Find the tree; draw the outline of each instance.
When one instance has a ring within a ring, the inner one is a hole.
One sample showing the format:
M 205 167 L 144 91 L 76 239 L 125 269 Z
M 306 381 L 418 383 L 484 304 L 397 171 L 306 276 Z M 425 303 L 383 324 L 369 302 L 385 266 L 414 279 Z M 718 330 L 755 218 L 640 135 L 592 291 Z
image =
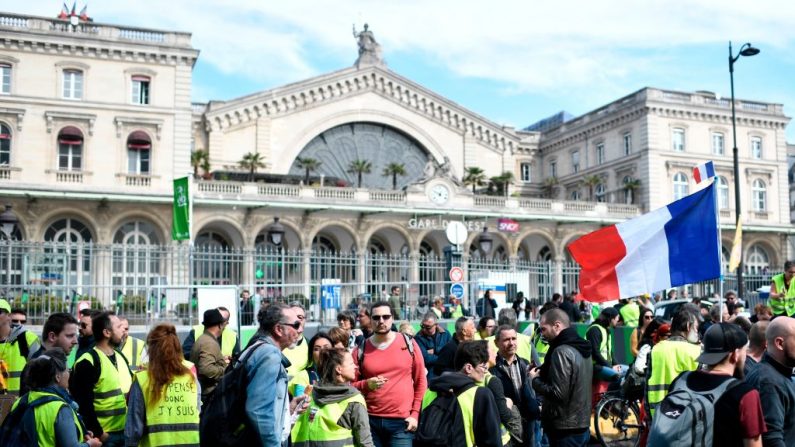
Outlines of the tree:
M 635 191 L 639 189 L 640 185 L 640 179 L 630 179 L 625 181 L 623 186 L 625 190 L 626 196 L 626 204 L 634 204 Z
M 591 175 L 585 177 L 582 181 L 584 185 L 588 187 L 589 193 L 589 200 L 593 201 L 595 200 L 594 193 L 594 188 L 598 185 L 602 183 L 602 178 L 597 175 Z
M 305 157 L 297 157 L 296 160 L 298 164 L 299 168 L 304 169 L 305 173 L 304 184 L 307 185 L 309 184 L 309 180 L 310 172 L 317 170 L 322 163 L 322 162 L 316 159 Z
M 476 194 L 476 187 L 484 186 L 486 183 L 486 176 L 482 168 L 476 167 L 469 167 L 465 169 L 465 174 L 463 180 L 463 184 L 467 186 L 471 185 L 473 194 Z
M 397 175 L 406 176 L 406 171 L 404 163 L 399 163 L 391 162 L 383 169 L 382 176 L 392 176 L 392 182 L 393 190 L 397 190 Z
M 263 168 L 267 165 L 264 162 L 261 154 L 257 152 L 249 152 L 243 156 L 243 157 L 238 163 L 241 168 L 249 170 L 249 174 L 248 181 L 251 182 L 254 180 L 254 174 L 258 168 Z
M 363 174 L 369 174 L 371 171 L 372 163 L 366 160 L 357 159 L 351 162 L 349 165 L 348 173 L 352 173 L 357 174 L 357 178 L 358 180 L 357 184 L 357 188 L 361 188 L 362 184 L 362 180 Z
M 208 173 L 210 169 L 209 159 L 209 155 L 208 151 L 204 150 L 198 150 L 191 152 L 190 162 L 193 169 L 193 174 L 194 178 L 199 178 L 198 171 L 200 168 L 206 173 Z
M 543 190 L 545 197 L 551 199 L 556 195 L 558 180 L 556 177 L 549 177 L 544 180 Z
M 508 185 L 512 182 L 514 177 L 513 173 L 509 171 L 504 171 L 501 175 L 492 177 L 490 178 L 490 182 L 495 186 L 498 194 L 500 195 L 507 196 L 508 194 Z

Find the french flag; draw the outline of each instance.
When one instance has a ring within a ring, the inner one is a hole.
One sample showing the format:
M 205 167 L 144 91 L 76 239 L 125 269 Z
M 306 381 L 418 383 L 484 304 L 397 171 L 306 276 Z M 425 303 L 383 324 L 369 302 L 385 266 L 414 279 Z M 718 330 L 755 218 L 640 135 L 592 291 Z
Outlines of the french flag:
M 698 165 L 693 169 L 693 174 L 696 184 L 700 183 L 705 180 L 715 177 L 716 175 L 713 162 L 711 161 Z
M 581 298 L 593 302 L 599 302 L 630 297 L 678 286 L 719 277 L 721 273 L 715 202 L 714 182 L 707 187 L 661 208 L 631 220 L 598 230 L 581 237 L 568 246 L 571 255 L 581 267 L 579 286 Z

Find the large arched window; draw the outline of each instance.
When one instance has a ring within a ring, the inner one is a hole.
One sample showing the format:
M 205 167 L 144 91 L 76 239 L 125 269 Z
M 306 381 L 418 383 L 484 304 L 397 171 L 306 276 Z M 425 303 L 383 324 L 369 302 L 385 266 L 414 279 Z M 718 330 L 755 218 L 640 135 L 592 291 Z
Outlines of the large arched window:
M 0 123 L 0 166 L 9 166 L 11 163 L 11 150 L 12 136 L 10 128 L 7 125 Z
M 78 171 L 82 170 L 83 146 L 84 138 L 81 130 L 73 126 L 69 126 L 62 128 L 58 135 L 58 170 Z
M 674 175 L 673 180 L 673 188 L 674 200 L 678 200 L 688 195 L 689 191 L 688 177 L 683 173 L 679 172 Z
M 766 185 L 764 181 L 760 179 L 754 179 L 752 186 L 752 202 L 753 210 L 758 212 L 762 212 L 766 211 Z
M 239 265 L 241 261 L 239 254 L 233 251 L 233 247 L 224 235 L 214 231 L 205 231 L 198 234 L 195 240 L 194 263 L 194 283 L 203 285 L 234 284 L 239 284 Z
M 323 235 L 319 235 L 314 238 L 312 245 L 312 256 L 310 266 L 311 277 L 313 281 L 319 282 L 324 279 L 340 278 L 340 259 L 338 256 L 339 252 L 334 242 L 329 238 Z
M 45 252 L 48 259 L 48 268 L 52 267 L 52 275 L 61 275 L 61 284 L 78 288 L 84 285 L 92 284 L 91 279 L 91 256 L 92 248 L 91 243 L 93 239 L 91 232 L 87 226 L 77 219 L 66 218 L 54 222 L 45 230 L 44 241 L 58 244 L 45 246 Z M 77 293 L 83 293 L 79 289 Z M 65 272 L 66 277 L 62 277 Z
M 122 225 L 114 234 L 113 243 L 112 279 L 115 290 L 123 290 L 126 295 L 132 295 L 145 296 L 147 286 L 162 284 L 161 273 L 160 239 L 154 226 L 146 221 L 132 221 Z
M 151 139 L 144 131 L 135 131 L 130 134 L 127 140 L 128 173 L 135 175 L 149 175 L 151 167 Z
M 749 250 L 745 266 L 746 272 L 753 275 L 759 275 L 763 274 L 769 270 L 769 256 L 765 250 L 757 244 L 754 244 Z
M 729 190 L 728 183 L 726 178 L 722 176 L 718 176 L 717 181 L 718 202 L 718 206 L 720 210 L 729 209 Z
M 419 290 L 420 296 L 431 298 L 440 292 L 435 289 L 437 283 L 443 278 L 443 272 L 446 266 L 444 260 L 438 257 L 432 245 L 428 242 L 424 240 L 420 243 L 419 252 L 419 275 L 420 279 Z

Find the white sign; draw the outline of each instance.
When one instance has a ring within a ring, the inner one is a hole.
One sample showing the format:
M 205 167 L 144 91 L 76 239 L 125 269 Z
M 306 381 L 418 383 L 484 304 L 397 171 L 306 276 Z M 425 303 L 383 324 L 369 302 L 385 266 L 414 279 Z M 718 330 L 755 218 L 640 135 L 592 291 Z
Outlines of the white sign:
M 464 277 L 464 272 L 462 268 L 458 267 L 452 267 L 449 273 L 449 277 L 452 282 L 457 283 L 463 281 Z
M 446 234 L 447 238 L 450 243 L 455 245 L 459 245 L 464 243 L 467 237 L 467 230 L 463 223 L 457 221 L 453 221 L 448 224 L 446 230 Z
M 427 229 L 434 230 L 445 230 L 451 222 L 450 220 L 440 218 L 412 218 L 408 220 L 407 225 L 408 229 L 417 230 Z M 474 220 L 472 221 L 460 222 L 471 232 L 481 232 L 484 226 L 484 222 L 479 220 Z

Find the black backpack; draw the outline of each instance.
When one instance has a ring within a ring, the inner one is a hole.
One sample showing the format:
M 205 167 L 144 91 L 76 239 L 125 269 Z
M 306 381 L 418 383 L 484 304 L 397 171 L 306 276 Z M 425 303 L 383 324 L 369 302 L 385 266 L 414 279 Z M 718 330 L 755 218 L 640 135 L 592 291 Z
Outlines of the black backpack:
M 28 402 L 29 394 L 25 394 L 20 399 L 19 403 L 8 415 L 0 428 L 0 445 L 5 446 L 38 446 L 38 441 L 36 434 L 36 424 L 35 420 L 34 409 L 39 406 L 54 401 L 60 401 L 67 405 L 61 398 L 54 396 L 45 396 L 38 399 L 31 403 Z M 32 440 L 29 435 L 33 435 Z
M 413 444 L 416 447 L 457 446 L 466 445 L 462 412 L 457 399 L 460 394 L 475 386 L 474 382 L 454 391 L 443 391 L 437 392 L 437 397 L 426 407 L 422 409 Z
M 245 410 L 247 394 L 246 390 L 248 383 L 246 378 L 245 363 L 255 350 L 264 344 L 265 340 L 257 340 L 244 350 L 238 358 L 231 363 L 202 410 L 200 420 L 200 437 L 202 446 L 225 446 L 258 445 L 252 429 L 247 425 L 247 418 Z

